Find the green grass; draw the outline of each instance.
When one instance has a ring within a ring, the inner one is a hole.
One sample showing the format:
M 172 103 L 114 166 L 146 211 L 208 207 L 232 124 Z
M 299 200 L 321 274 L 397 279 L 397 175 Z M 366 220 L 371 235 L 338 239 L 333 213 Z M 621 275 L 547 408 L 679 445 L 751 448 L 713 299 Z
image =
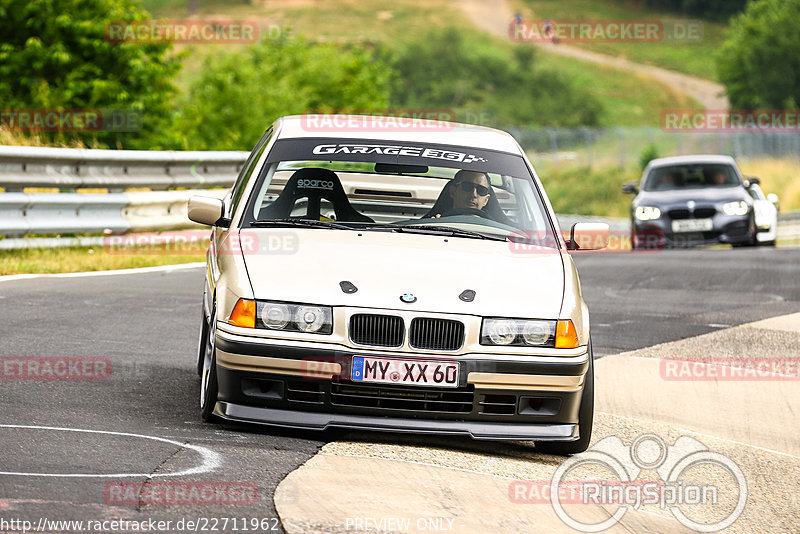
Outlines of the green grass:
M 716 22 L 702 21 L 703 27 L 702 40 L 694 43 L 635 43 L 613 42 L 570 42 L 566 44 L 615 56 L 620 56 L 639 63 L 649 64 L 708 79 L 716 80 L 716 67 L 714 59 L 717 51 L 724 40 L 724 34 L 728 25 Z M 673 22 L 685 18 L 675 14 L 654 10 L 637 1 L 591 0 L 514 0 L 512 4 L 527 19 L 538 20 L 549 19 L 553 21 L 602 20 L 658 20 L 666 22 Z
M 0 250 L 0 275 L 32 273 L 60 273 L 111 270 L 197 262 L 204 262 L 204 251 L 186 255 L 173 255 L 148 253 L 127 253 L 96 247 L 64 247 L 66 248 L 45 249 Z
M 632 165 L 623 168 L 608 163 L 589 166 L 571 164 L 567 162 L 537 161 L 536 154 L 531 154 L 531 159 L 536 168 L 556 213 L 618 217 L 628 217 L 632 197 L 621 192 L 620 186 L 627 181 L 639 181 L 642 173 L 636 166 Z M 774 193 L 779 196 L 779 204 L 782 211 L 800 210 L 800 182 L 795 178 L 800 172 L 800 164 L 795 158 L 760 158 L 758 159 L 743 159 L 738 162 L 743 173 L 747 175 L 758 176 L 761 180 L 761 187 L 765 194 Z
M 594 167 L 580 166 L 566 166 L 550 163 L 537 165 L 537 170 L 556 213 L 616 217 L 628 217 L 632 197 L 621 192 L 620 186 L 627 181 L 638 180 L 642 174 L 633 168 L 620 169 L 615 166 Z
M 543 67 L 557 71 L 587 88 L 599 99 L 603 106 L 604 112 L 600 120 L 600 126 L 638 126 L 659 127 L 662 109 L 702 109 L 701 104 L 681 93 L 676 93 L 672 89 L 645 76 L 576 60 L 568 60 L 560 56 L 543 53 L 538 53 L 537 59 Z
M 398 0 L 390 6 L 376 0 L 327 0 L 323 2 L 282 1 L 254 4 L 243 2 L 226 3 L 218 0 L 199 1 L 199 16 L 223 15 L 228 18 L 258 20 L 268 28 L 291 26 L 291 31 L 312 39 L 362 42 L 381 41 L 397 45 L 413 38 L 416 33 L 425 29 L 452 26 L 473 32 L 478 31 L 460 10 L 449 0 Z M 537 57 L 538 64 L 573 79 L 590 90 L 600 101 L 605 109 L 600 121 L 602 126 L 658 126 L 662 109 L 700 108 L 696 102 L 646 77 L 586 62 L 540 52 Z M 188 52 L 177 81 L 178 86 L 185 92 L 200 71 L 205 56 L 240 49 L 244 44 L 214 45 L 176 45 L 175 50 Z M 178 18 L 187 17 L 185 1 L 173 0 L 162 2 L 149 0 L 143 4 L 154 16 Z M 482 32 L 474 41 L 477 46 L 509 47 L 524 46 L 502 38 L 491 38 Z

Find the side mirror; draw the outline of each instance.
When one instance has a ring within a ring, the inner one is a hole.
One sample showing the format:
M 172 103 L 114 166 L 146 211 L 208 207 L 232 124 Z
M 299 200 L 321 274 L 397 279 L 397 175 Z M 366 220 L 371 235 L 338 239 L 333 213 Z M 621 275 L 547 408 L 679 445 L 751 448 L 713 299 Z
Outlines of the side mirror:
M 610 240 L 610 228 L 608 224 L 604 223 L 577 223 L 572 226 L 570 233 L 570 237 L 567 243 L 567 250 L 599 250 L 607 247 Z
M 747 177 L 746 177 L 749 184 L 750 185 L 755 185 L 760 184 L 760 179 L 757 177 L 753 176 L 749 176 Z
M 636 182 L 627 182 L 622 184 L 621 189 L 623 193 L 630 194 L 637 194 L 639 190 Z
M 193 196 L 188 200 L 188 218 L 195 222 L 211 226 L 229 226 L 230 220 L 223 218 L 224 205 L 222 200 L 213 197 Z
M 767 196 L 767 200 L 771 203 L 777 207 L 779 201 L 779 197 L 774 193 L 769 193 Z

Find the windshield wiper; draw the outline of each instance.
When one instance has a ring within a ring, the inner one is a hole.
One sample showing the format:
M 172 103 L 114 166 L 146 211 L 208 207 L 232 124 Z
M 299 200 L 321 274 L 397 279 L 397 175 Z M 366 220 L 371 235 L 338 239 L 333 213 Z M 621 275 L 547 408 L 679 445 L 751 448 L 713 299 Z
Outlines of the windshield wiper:
M 404 225 L 384 224 L 381 223 L 377 224 L 369 224 L 360 229 L 368 230 L 388 229 L 400 233 L 410 233 L 428 235 L 442 235 L 501 241 L 507 241 L 506 237 L 501 236 L 489 235 L 477 232 L 439 225 Z
M 432 225 L 407 225 L 400 228 L 418 230 L 432 230 L 437 232 L 446 233 L 452 236 L 467 237 L 500 241 L 506 241 L 507 237 L 488 234 L 446 226 Z
M 324 228 L 348 230 L 353 230 L 354 228 L 331 221 L 323 221 L 311 219 L 289 219 L 285 218 L 283 219 L 257 220 L 250 223 L 252 227 L 305 227 Z

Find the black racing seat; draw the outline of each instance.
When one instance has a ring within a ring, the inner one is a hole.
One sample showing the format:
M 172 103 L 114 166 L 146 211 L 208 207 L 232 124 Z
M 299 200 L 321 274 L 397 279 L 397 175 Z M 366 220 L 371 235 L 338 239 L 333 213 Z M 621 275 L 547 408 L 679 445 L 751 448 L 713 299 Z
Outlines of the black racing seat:
M 449 193 L 450 189 L 454 184 L 454 180 L 450 180 L 443 188 L 433 206 L 422 218 L 433 218 L 438 214 L 443 215 L 453 209 L 453 200 Z M 489 185 L 489 198 L 486 204 L 482 209 L 490 219 L 503 224 L 514 226 L 513 222 L 506 216 L 501 207 L 491 184 Z
M 374 223 L 373 219 L 360 213 L 353 208 L 336 173 L 328 169 L 318 168 L 303 168 L 296 171 L 287 182 L 283 190 L 274 202 L 260 210 L 259 215 L 260 220 L 289 218 L 298 199 L 307 198 L 308 204 L 306 215 L 300 218 L 307 219 L 320 220 L 321 199 L 328 200 L 333 206 L 337 222 L 363 222 Z

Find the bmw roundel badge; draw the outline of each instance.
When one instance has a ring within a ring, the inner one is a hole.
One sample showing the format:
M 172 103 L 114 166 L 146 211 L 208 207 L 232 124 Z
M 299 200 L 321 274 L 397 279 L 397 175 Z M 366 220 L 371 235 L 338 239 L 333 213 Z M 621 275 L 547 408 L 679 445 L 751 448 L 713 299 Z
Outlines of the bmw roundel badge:
M 408 293 L 407 293 L 400 296 L 400 300 L 405 303 L 413 303 L 417 301 L 417 297 L 415 295 Z

